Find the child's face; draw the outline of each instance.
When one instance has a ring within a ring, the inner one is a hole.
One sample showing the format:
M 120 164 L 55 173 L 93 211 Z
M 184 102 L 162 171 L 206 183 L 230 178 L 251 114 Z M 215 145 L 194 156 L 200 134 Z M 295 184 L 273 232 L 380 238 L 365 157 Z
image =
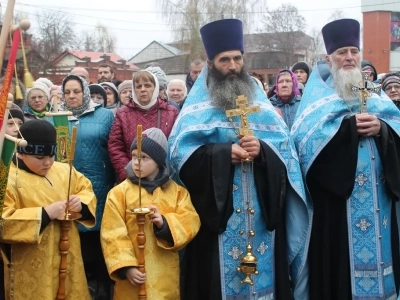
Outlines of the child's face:
M 19 128 L 23 123 L 24 122 L 20 119 L 18 118 L 14 118 L 12 119 L 8 119 L 7 124 L 6 130 L 6 134 L 17 138 L 18 136 L 18 132 Z
M 54 156 L 38 156 L 19 153 L 18 154 L 18 158 L 20 158 L 31 171 L 36 174 L 42 176 L 46 176 L 54 162 Z
M 148 155 L 144 152 L 141 153 L 140 174 L 139 173 L 139 161 L 137 158 L 137 151 L 136 149 L 132 151 L 132 167 L 133 171 L 137 177 L 149 179 L 147 180 L 154 180 L 154 179 L 157 175 L 159 171 L 159 168 L 156 162 Z
M 92 101 L 98 104 L 99 104 L 103 105 L 104 101 L 103 96 L 101 94 L 97 93 L 92 93 L 91 96 Z

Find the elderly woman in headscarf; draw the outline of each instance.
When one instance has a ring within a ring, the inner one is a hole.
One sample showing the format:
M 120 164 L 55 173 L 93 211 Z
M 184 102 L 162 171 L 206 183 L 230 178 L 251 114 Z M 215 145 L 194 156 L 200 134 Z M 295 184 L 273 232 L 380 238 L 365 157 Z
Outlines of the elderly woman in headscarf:
M 279 72 L 276 78 L 275 88 L 274 92 L 276 93 L 270 99 L 272 105 L 281 110 L 283 118 L 285 122 L 290 129 L 293 124 L 294 119 L 301 100 L 300 92 L 298 88 L 297 76 L 291 71 L 287 69 L 284 69 Z
M 114 117 L 112 112 L 99 104 L 95 103 L 91 100 L 89 87 L 85 79 L 77 75 L 70 74 L 63 79 L 62 86 L 65 101 L 64 110 L 72 112 L 73 115 L 69 117 L 69 127 L 71 132 L 73 126 L 77 126 L 77 134 L 76 147 L 74 161 L 74 167 L 88 178 L 92 183 L 94 192 L 97 198 L 96 217 L 96 225 L 90 229 L 79 227 L 81 240 L 82 255 L 87 273 L 96 274 L 97 286 L 96 294 L 94 299 L 110 299 L 111 290 L 111 284 L 102 253 L 100 241 L 100 227 L 107 194 L 109 190 L 113 187 L 115 180 L 115 174 L 110 161 L 107 146 L 108 139 Z
M 130 149 L 132 142 L 136 137 L 136 132 L 138 123 L 142 125 L 143 130 L 154 127 L 161 129 L 166 136 L 168 138 L 174 123 L 178 115 L 178 109 L 159 97 L 159 84 L 156 76 L 152 73 L 144 70 L 133 73 L 132 101 L 119 108 L 116 114 L 115 119 L 110 135 L 108 144 L 111 161 L 117 174 L 119 183 L 126 178 L 126 173 L 125 168 L 132 157 Z

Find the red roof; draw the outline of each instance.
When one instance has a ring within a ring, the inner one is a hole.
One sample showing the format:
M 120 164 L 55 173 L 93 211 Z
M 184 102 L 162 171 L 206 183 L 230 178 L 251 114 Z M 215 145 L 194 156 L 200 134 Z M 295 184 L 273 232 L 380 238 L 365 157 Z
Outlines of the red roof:
M 110 57 L 110 60 L 116 63 L 120 60 L 124 60 L 123 58 L 118 55 L 114 53 L 94 52 L 83 51 L 73 50 L 66 50 L 58 57 L 53 61 L 56 61 L 60 59 L 68 53 L 72 55 L 73 55 L 79 59 L 83 59 L 85 57 L 89 57 L 92 62 L 97 61 L 95 60 L 100 60 L 103 55 L 106 55 Z M 130 69 L 139 69 L 139 67 L 138 67 L 132 63 L 126 60 L 125 60 Z

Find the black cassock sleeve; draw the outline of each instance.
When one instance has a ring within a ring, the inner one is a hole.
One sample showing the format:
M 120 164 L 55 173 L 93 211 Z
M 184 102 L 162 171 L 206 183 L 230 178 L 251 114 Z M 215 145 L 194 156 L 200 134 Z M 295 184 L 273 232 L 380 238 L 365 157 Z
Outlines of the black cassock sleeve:
M 232 196 L 234 165 L 231 162 L 231 143 L 223 144 L 211 144 L 205 145 L 196 150 L 184 165 L 181 170 L 180 177 L 190 193 L 192 201 L 201 219 L 202 224 L 206 225 L 215 232 L 221 233 L 225 231 L 228 220 L 233 212 L 233 203 Z M 257 192 L 262 212 L 264 217 L 267 222 L 267 229 L 271 231 L 275 229 L 278 223 L 282 221 L 281 217 L 284 207 L 284 201 L 286 194 L 286 186 L 287 178 L 285 165 L 281 162 L 279 158 L 268 145 L 260 141 L 261 148 L 259 157 L 254 160 L 254 177 Z
M 354 186 L 355 174 L 357 162 L 359 137 L 357 133 L 356 121 L 354 116 L 347 119 L 344 119 L 337 133 L 329 142 L 320 153 L 313 163 L 307 175 L 307 182 L 311 195 L 319 192 L 321 188 L 330 192 L 336 197 L 347 200 L 350 196 Z
M 234 167 L 231 163 L 231 143 L 225 143 L 221 144 L 210 144 L 202 146 L 195 151 L 183 166 L 180 173 L 180 177 L 190 193 L 191 199 L 194 206 L 201 219 L 201 224 L 208 227 L 212 232 L 221 233 L 225 231 L 227 222 L 233 211 L 232 195 Z
M 355 115 L 347 119 L 344 119 L 337 133 L 316 158 L 307 175 L 307 183 L 312 190 L 314 185 L 322 187 L 338 197 L 344 199 L 348 199 L 354 187 L 355 173 L 358 158 L 359 136 L 357 132 Z M 388 125 L 381 120 L 381 130 L 380 135 L 374 138 L 383 165 L 385 178 L 387 182 L 386 187 L 391 199 L 400 199 L 400 139 Z M 311 190 L 311 196 L 314 192 Z

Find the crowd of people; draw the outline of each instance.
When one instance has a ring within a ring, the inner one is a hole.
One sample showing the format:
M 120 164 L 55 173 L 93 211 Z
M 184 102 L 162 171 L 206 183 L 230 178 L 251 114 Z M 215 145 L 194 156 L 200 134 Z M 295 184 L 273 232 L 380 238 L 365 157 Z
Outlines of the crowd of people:
M 59 272 L 61 257 L 59 247 L 65 211 L 81 214 L 71 225 L 65 288 L 66 299 L 122 300 L 126 299 L 173 300 L 295 299 L 303 300 L 398 299 L 400 285 L 399 207 L 400 190 L 400 73 L 390 72 L 379 78 L 372 61 L 360 59 L 360 24 L 354 19 L 341 19 L 326 24 L 322 30 L 327 56 L 313 67 L 302 61 L 278 72 L 273 88 L 266 88 L 262 77 L 248 73 L 244 58 L 243 23 L 236 19 L 224 19 L 205 24 L 200 32 L 208 60 L 195 59 L 191 64 L 186 80 L 174 79 L 168 81 L 160 65 L 152 64 L 132 74 L 132 80 L 117 81 L 111 66 L 102 64 L 98 70 L 98 83 L 91 83 L 87 69 L 76 67 L 64 78 L 59 88 L 46 78 L 39 78 L 24 93 L 24 101 L 13 104 L 9 111 L 6 134 L 27 141 L 27 147 L 16 147 L 9 172 L 2 216 L 0 245 L 2 260 L 0 299 L 56 299 L 61 279 Z M 68 112 L 68 131 L 78 128 L 73 166 L 56 161 L 57 134 L 51 113 L 57 110 Z M 10 91 L 15 92 L 15 80 Z

